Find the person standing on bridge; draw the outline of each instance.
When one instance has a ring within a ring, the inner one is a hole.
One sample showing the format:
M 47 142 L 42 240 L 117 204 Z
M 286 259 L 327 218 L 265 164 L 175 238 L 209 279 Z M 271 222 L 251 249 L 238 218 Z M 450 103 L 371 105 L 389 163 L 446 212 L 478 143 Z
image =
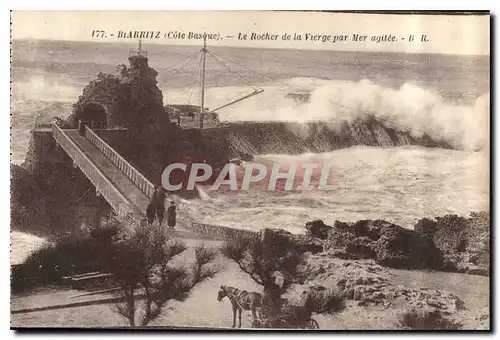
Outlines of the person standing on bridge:
M 170 205 L 167 210 L 167 225 L 170 227 L 168 228 L 174 229 L 174 228 L 176 224 L 176 209 L 175 202 L 171 200 Z
M 148 225 L 151 226 L 157 216 L 160 225 L 162 224 L 164 213 L 165 212 L 164 201 L 166 197 L 165 189 L 160 185 L 156 185 L 154 191 L 154 192 L 149 203 L 147 207 L 146 214 L 148 221 Z
M 148 226 L 151 226 L 153 223 L 155 218 L 155 214 L 156 206 L 154 200 L 156 192 L 156 190 L 147 207 L 146 214 L 146 215 L 148 222 Z
M 166 193 L 165 189 L 161 186 L 158 186 L 155 192 L 153 199 L 155 201 L 156 209 L 156 217 L 158 218 L 159 224 L 161 227 L 164 218 L 165 210 L 165 205 Z

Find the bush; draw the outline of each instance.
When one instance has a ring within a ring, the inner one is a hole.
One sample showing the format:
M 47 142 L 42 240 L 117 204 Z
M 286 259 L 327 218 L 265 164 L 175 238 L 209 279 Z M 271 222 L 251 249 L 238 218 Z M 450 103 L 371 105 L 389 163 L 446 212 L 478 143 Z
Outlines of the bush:
M 297 305 L 288 303 L 282 296 L 295 283 L 303 283 L 305 277 L 301 267 L 305 260 L 300 244 L 292 235 L 282 230 L 263 229 L 259 238 L 242 236 L 229 239 L 221 249 L 222 254 L 236 262 L 242 270 L 264 289 L 262 311 L 262 317 L 266 320 L 260 326 L 278 328 L 305 328 L 313 313 L 337 313 L 345 308 L 344 300 L 337 294 L 321 286 L 316 286 L 304 294 L 302 304 Z
M 263 286 L 264 290 L 264 298 L 263 300 L 264 308 L 269 310 L 270 315 L 278 315 L 281 307 L 282 296 L 293 283 L 299 283 L 302 279 L 300 272 L 299 265 L 303 263 L 303 254 L 300 250 L 299 246 L 290 233 L 280 230 L 262 229 L 260 238 L 241 236 L 230 239 L 225 243 L 221 249 L 221 253 L 238 264 L 242 271 L 246 273 L 258 284 Z
M 130 326 L 145 326 L 160 316 L 166 308 L 167 303 L 171 300 L 182 301 L 186 299 L 193 288 L 200 283 L 212 277 L 222 269 L 211 264 L 217 254 L 215 249 L 199 245 L 194 248 L 195 258 L 193 263 L 176 266 L 172 265 L 173 259 L 188 248 L 185 244 L 177 240 L 172 240 L 161 228 L 139 229 L 130 239 L 116 246 L 108 262 L 110 271 L 113 275 L 119 289 L 115 294 L 121 299 L 115 306 L 115 311 L 129 322 Z M 136 301 L 136 297 L 142 294 L 144 297 L 143 302 Z
M 333 314 L 342 312 L 346 308 L 345 299 L 337 292 L 328 290 L 322 286 L 314 286 L 307 294 L 306 306 L 309 302 L 310 306 L 309 308 L 314 312 L 319 314 L 322 313 Z
M 68 276 L 87 271 L 97 271 L 102 270 L 103 257 L 107 257 L 111 250 L 111 245 L 113 237 L 119 230 L 113 227 L 104 227 L 91 232 L 91 236 L 75 235 L 67 235 L 57 240 L 52 244 L 48 244 L 30 254 L 23 264 L 14 267 L 12 271 L 11 280 L 11 285 L 12 293 L 20 293 L 36 287 L 61 282 L 64 276 Z
M 452 320 L 444 316 L 442 312 L 438 310 L 414 310 L 416 309 L 405 312 L 400 318 L 398 324 L 398 329 L 413 330 L 457 330 L 461 328 L 463 324 L 457 321 Z

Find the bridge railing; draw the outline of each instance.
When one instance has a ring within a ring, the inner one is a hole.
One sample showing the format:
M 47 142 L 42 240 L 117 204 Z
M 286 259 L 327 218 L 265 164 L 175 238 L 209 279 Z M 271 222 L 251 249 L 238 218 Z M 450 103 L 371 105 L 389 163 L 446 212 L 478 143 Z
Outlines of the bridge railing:
M 131 208 L 128 201 L 123 195 L 98 168 L 85 154 L 66 134 L 57 124 L 52 124 L 52 129 L 53 135 L 57 142 L 65 151 L 97 189 L 104 197 L 118 214 L 118 218 L 120 219 L 129 225 L 134 227 L 140 223 L 142 216 Z
M 93 131 L 90 128 L 86 127 L 85 131 L 85 135 L 88 140 L 95 146 L 123 172 L 141 191 L 151 198 L 154 192 L 154 185 L 143 175 L 128 162 L 117 152 L 108 144 Z

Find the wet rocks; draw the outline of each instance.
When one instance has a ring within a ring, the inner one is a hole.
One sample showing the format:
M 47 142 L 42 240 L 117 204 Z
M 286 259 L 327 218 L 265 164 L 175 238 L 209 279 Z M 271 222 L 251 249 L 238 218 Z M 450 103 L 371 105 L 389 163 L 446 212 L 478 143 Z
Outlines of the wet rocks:
M 345 246 L 345 252 L 352 255 L 355 259 L 372 259 L 377 257 L 376 247 L 376 243 L 373 242 L 369 237 L 365 236 L 361 236 L 353 239 Z
M 438 229 L 437 222 L 433 220 L 426 218 L 422 218 L 424 219 L 420 219 L 414 227 L 414 231 L 415 231 L 422 235 L 427 237 L 432 238 Z

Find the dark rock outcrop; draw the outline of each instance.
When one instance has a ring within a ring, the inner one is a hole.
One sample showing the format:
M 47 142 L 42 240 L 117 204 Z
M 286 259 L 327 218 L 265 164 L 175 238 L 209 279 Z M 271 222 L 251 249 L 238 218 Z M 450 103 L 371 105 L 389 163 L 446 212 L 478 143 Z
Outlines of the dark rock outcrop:
M 243 154 L 253 155 L 262 154 L 299 154 L 309 152 L 325 152 L 359 145 L 388 147 L 410 145 L 419 145 L 428 147 L 453 148 L 450 144 L 443 140 L 435 140 L 424 134 L 420 137 L 414 137 L 410 133 L 394 129 L 373 117 L 369 117 L 363 120 L 359 119 L 351 122 L 345 122 L 340 124 L 326 121 L 322 122 L 308 122 L 304 123 L 294 122 L 231 122 L 225 123 L 217 129 L 207 130 L 206 133 L 215 136 L 222 136 L 228 143 L 232 157 L 238 157 Z
M 440 251 L 428 237 L 422 236 L 414 231 L 386 222 L 380 231 L 380 239 L 377 240 L 376 244 L 377 262 L 381 264 L 396 268 L 421 269 L 419 268 L 440 269 L 442 262 L 442 256 Z
M 207 162 L 214 168 L 221 168 L 230 158 L 229 146 L 223 136 L 214 136 L 203 130 L 183 130 L 170 121 L 170 117 L 165 110 L 163 102 L 163 95 L 157 84 L 156 77 L 158 73 L 148 66 L 148 59 L 141 55 L 134 55 L 129 58 L 130 66 L 120 65 L 119 70 L 116 74 L 109 74 L 99 73 L 96 79 L 90 82 L 84 89 L 77 103 L 73 104 L 73 112 L 68 121 L 71 126 L 76 127 L 78 120 L 83 120 L 87 122 L 104 120 L 107 127 L 123 127 L 128 129 L 128 140 L 123 142 L 126 146 L 122 155 L 151 181 L 156 184 L 161 183 L 161 175 L 166 166 L 173 163 Z M 186 174 L 182 171 L 174 171 L 171 176 L 171 184 L 185 183 Z M 197 196 L 197 191 L 182 192 L 186 197 Z
M 412 269 L 431 268 L 436 269 L 441 267 L 442 259 L 440 251 L 435 246 L 431 239 L 420 234 L 412 230 L 406 229 L 386 221 L 380 220 L 363 220 L 353 223 L 345 223 L 336 221 L 334 227 L 328 233 L 328 238 L 324 244 L 324 250 L 329 252 L 333 256 L 348 259 L 374 259 L 380 264 L 395 268 L 405 268 Z
M 420 219 L 414 227 L 414 231 L 415 231 L 424 236 L 428 237 L 432 239 L 438 228 L 437 226 L 437 222 L 433 220 L 426 218 L 422 218 L 424 219 Z
M 313 237 L 306 235 L 298 235 L 294 236 L 295 241 L 296 240 L 298 248 L 301 252 L 310 252 L 313 254 L 319 253 L 323 251 L 323 240 L 315 237 Z
M 312 237 L 318 238 L 321 239 L 326 239 L 328 236 L 328 231 L 333 228 L 329 226 L 328 226 L 321 220 L 315 220 L 311 222 L 307 222 L 305 227 L 307 231 L 306 234 Z
M 469 218 L 460 217 L 456 215 L 446 215 L 442 217 L 437 217 L 436 220 L 422 219 L 416 225 L 414 230 L 431 239 L 436 246 L 443 253 L 443 263 L 442 268 L 446 270 L 481 275 L 489 276 L 490 262 L 490 218 L 489 214 L 485 212 L 479 213 L 472 213 Z
M 261 241 L 270 244 L 274 244 L 278 245 L 282 243 L 286 243 L 290 240 L 292 240 L 295 246 L 295 249 L 301 253 L 310 252 L 314 254 L 318 253 L 323 251 L 323 240 L 306 234 L 298 234 L 300 235 L 293 234 L 283 229 L 277 229 L 265 228 L 260 231 L 260 235 Z
M 467 226 L 468 228 L 467 219 L 456 215 L 446 215 L 443 217 L 437 217 L 436 230 L 433 235 L 432 238 L 436 246 L 442 251 L 447 253 L 464 252 L 467 246 Z
M 308 227 L 321 226 L 321 230 L 328 230 L 328 236 L 323 245 L 323 249 L 333 257 L 344 259 L 374 259 L 378 263 L 389 267 L 413 269 L 437 269 L 481 275 L 489 275 L 490 261 L 490 223 L 489 214 L 484 213 L 472 213 L 468 219 L 454 215 L 448 215 L 431 220 L 426 218 L 419 221 L 413 230 L 406 229 L 386 221 L 380 220 L 362 220 L 352 223 L 336 221 L 333 227 L 325 226 L 317 221 L 309 222 Z

